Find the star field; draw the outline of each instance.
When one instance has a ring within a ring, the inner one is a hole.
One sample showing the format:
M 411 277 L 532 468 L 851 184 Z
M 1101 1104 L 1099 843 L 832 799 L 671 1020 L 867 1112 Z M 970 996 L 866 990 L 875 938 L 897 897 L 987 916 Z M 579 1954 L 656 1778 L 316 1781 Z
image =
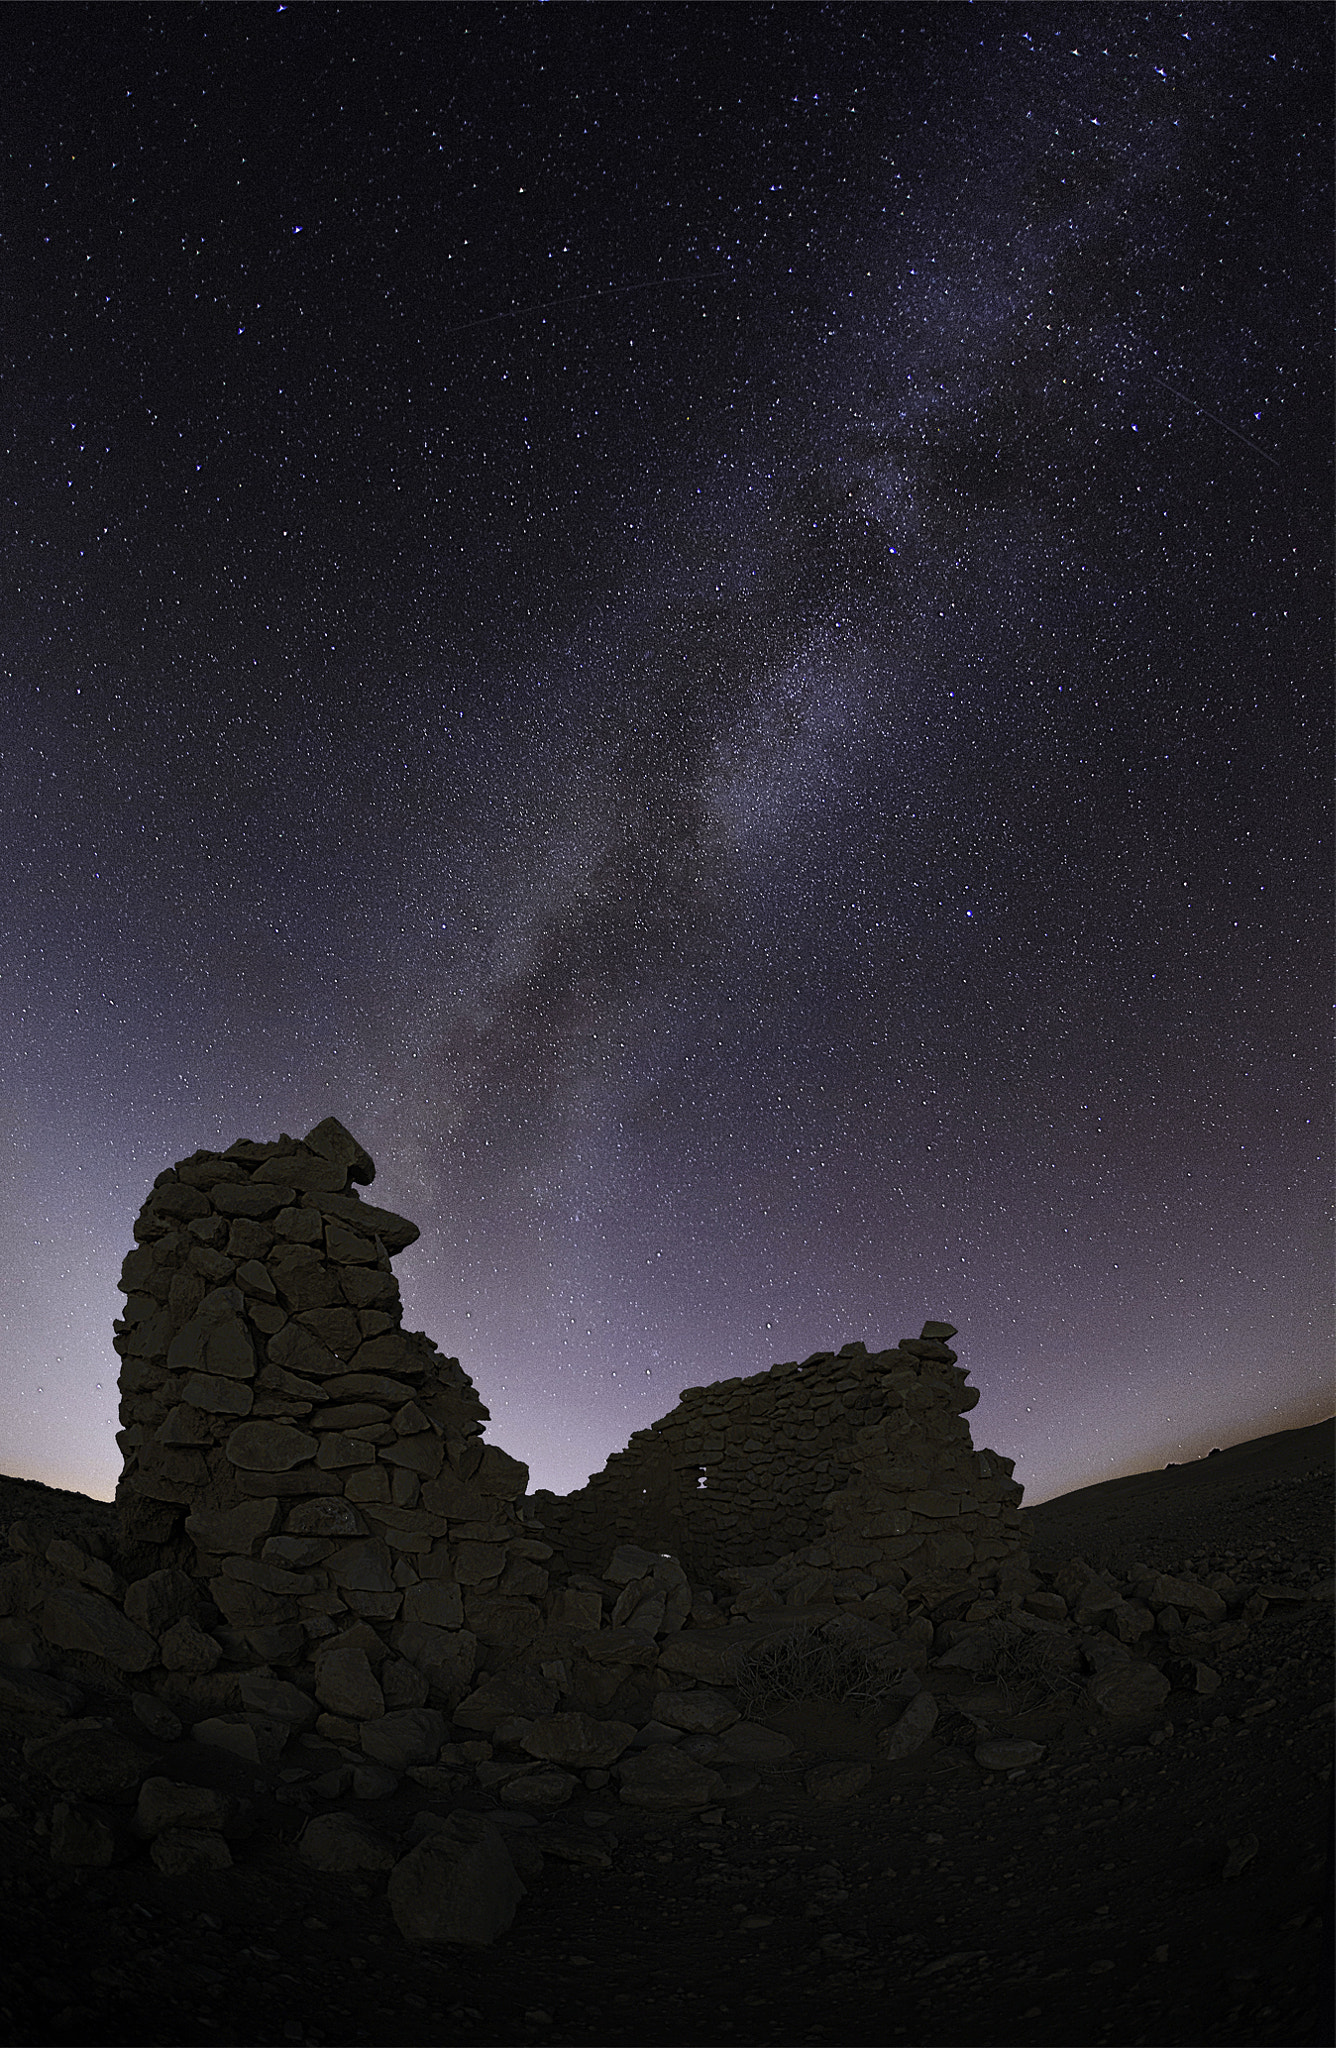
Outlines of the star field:
M 877 1347 L 943 1316 L 982 1394 L 973 1435 L 1013 1457 L 1031 1500 L 1330 1413 L 1329 1149 L 1330 15 L 1299 7 L 167 7 L 10 7 L 3 98 L 3 608 L 0 775 L 6 915 L 0 997 L 4 1470 L 109 1497 L 115 1484 L 116 1274 L 153 1176 L 189 1152 L 341 1119 L 379 1163 L 371 1198 L 413 1217 L 424 1234 L 396 1263 L 408 1322 L 460 1357 L 534 1485 L 568 1491 L 690 1386 L 860 1338 Z

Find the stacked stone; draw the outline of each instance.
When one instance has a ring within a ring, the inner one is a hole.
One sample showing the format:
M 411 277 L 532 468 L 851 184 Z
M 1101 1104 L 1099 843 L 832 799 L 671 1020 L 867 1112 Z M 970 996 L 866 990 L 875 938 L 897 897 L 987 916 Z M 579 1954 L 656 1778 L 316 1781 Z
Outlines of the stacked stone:
M 673 1413 L 636 1435 L 578 1492 L 563 1499 L 541 1492 L 531 1498 L 545 1534 L 568 1564 L 598 1568 L 613 1543 L 627 1541 L 667 1549 L 680 1558 L 694 1583 L 723 1583 L 760 1591 L 781 1566 L 829 1599 L 832 1570 L 838 1597 L 860 1597 L 877 1589 L 869 1571 L 895 1565 L 900 1583 L 908 1560 L 916 1571 L 994 1572 L 1009 1559 L 1024 1564 L 1018 1486 L 1009 1461 L 990 1451 L 975 1452 L 964 1415 L 979 1399 L 945 1340 L 957 1333 L 949 1324 L 928 1322 L 920 1335 L 874 1355 L 858 1342 L 745 1378 L 686 1390 Z M 841 1573 L 863 1574 L 861 1593 Z
M 355 1740 L 358 1723 L 384 1715 L 386 1690 L 375 1674 L 391 1651 L 397 1704 L 451 1706 L 468 1691 L 475 1669 L 513 1653 L 542 1623 L 549 1547 L 527 1533 L 516 1504 L 527 1486 L 527 1467 L 479 1440 L 488 1415 L 466 1374 L 420 1333 L 405 1333 L 390 1258 L 420 1235 L 412 1222 L 364 1202 L 350 1183 L 370 1183 L 375 1165 L 341 1124 L 329 1117 L 300 1141 L 238 1142 L 222 1153 L 199 1152 L 159 1177 L 135 1224 L 136 1248 L 124 1262 L 125 1317 L 115 1325 L 121 1372 L 124 1469 L 116 1498 L 128 1547 L 153 1545 L 190 1579 L 213 1642 L 234 1666 L 294 1667 L 340 1725 L 326 1730 Z

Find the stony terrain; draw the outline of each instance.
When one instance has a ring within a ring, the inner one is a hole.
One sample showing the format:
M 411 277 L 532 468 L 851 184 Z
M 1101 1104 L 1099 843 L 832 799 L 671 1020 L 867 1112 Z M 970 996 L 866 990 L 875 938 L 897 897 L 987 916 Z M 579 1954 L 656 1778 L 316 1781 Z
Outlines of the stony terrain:
M 884 1760 L 877 1736 L 904 1713 L 903 1699 L 869 1710 L 824 1699 L 775 1701 L 751 1719 L 794 1747 L 750 1769 L 754 1785 L 704 1809 L 649 1812 L 584 1786 L 550 1818 L 505 1805 L 476 1786 L 441 1800 L 403 1778 L 389 1798 L 322 1800 L 312 1789 L 338 1751 L 316 1745 L 269 1771 L 198 1743 L 154 1741 L 120 1699 L 86 1694 L 79 1718 L 105 1718 L 141 1753 L 143 1774 L 233 1792 L 251 1804 L 230 1834 L 231 1866 L 173 1879 L 139 1850 L 105 1868 L 69 1867 L 51 1856 L 60 1789 L 23 1753 L 37 1720 L 15 1704 L 0 1709 L 0 1835 L 11 1962 L 0 1991 L 0 2033 L 15 2043 L 351 2043 L 1304 2043 L 1329 2041 L 1329 1849 L 1332 1711 L 1332 1438 L 1327 1426 L 1261 1442 L 1141 1484 L 1141 1564 L 1204 1582 L 1226 1580 L 1224 1621 L 1189 1620 L 1152 1655 L 1173 1686 L 1151 1712 L 1112 1719 L 1092 1705 L 1086 1675 L 1013 1670 L 1007 1696 L 992 1677 L 930 1662 L 922 1677 L 940 1711 L 927 1741 L 904 1758 Z M 351 1808 L 401 1847 L 416 1809 L 463 1805 L 501 1826 L 526 1889 L 510 1929 L 486 1946 L 414 1947 L 398 1933 L 382 1872 L 317 1872 L 295 1846 L 309 1814 Z M 1043 1592 L 1065 1582 L 1048 1531 L 1095 1563 L 1111 1527 L 1099 1487 L 1027 1515 Z M 9 1479 L 0 1482 L 0 1517 L 45 1523 L 75 1542 L 107 1526 L 110 1507 Z M 1039 1745 L 1034 1762 L 996 1770 L 976 1761 L 982 1743 L 997 1736 Z

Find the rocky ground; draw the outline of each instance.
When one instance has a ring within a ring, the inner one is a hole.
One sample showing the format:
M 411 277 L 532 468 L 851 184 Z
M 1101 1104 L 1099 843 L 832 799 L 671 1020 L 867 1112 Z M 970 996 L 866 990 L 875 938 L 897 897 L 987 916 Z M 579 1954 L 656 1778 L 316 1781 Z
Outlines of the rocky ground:
M 1174 1688 L 1152 1714 L 1109 1720 L 1075 1684 L 1025 1682 L 1009 1693 L 963 1669 L 928 1667 L 939 1718 L 926 1745 L 895 1763 L 878 1758 L 877 1731 L 899 1712 L 793 1699 L 750 1716 L 789 1737 L 792 1752 L 753 1771 L 754 1788 L 703 1812 L 653 1814 L 584 1788 L 550 1820 L 502 1806 L 473 1786 L 437 1803 L 489 1811 L 504 1829 L 527 1889 L 510 1930 L 486 1948 L 414 1948 L 397 1932 L 382 1876 L 321 1874 L 295 1853 L 328 1746 L 286 1750 L 280 1770 L 263 1773 L 222 1751 L 152 1740 L 122 1702 L 87 1694 L 81 1708 L 145 1747 L 155 1774 L 244 1794 L 250 1815 L 233 1833 L 231 1867 L 168 1878 L 141 1852 L 108 1868 L 67 1867 L 50 1855 L 59 1791 L 23 1753 L 36 1723 L 19 1707 L 0 1709 L 0 1873 L 9 1962 L 0 1984 L 0 2038 L 18 2043 L 623 2044 L 1298 2044 L 1331 2042 L 1332 1479 L 1330 1431 L 1263 1440 L 1269 1448 L 1074 1496 L 1031 1512 L 1033 1559 L 1051 1573 L 1076 1551 L 1113 1573 L 1137 1564 L 1231 1582 L 1226 1619 L 1189 1628 L 1154 1651 Z M 0 1526 L 27 1515 L 72 1536 L 111 1515 L 97 1503 L 0 1480 Z M 398 1839 L 427 1795 L 405 1780 L 391 1796 L 358 1804 L 373 1827 Z M 981 1743 L 1001 1736 L 1040 1744 L 1038 1760 L 1008 1773 L 975 1760 Z

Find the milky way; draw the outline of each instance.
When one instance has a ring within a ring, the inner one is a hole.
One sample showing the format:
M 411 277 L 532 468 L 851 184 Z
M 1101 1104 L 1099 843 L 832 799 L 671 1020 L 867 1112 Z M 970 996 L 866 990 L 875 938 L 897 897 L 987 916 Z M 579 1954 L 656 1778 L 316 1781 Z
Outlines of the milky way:
M 1329 14 L 1301 8 L 599 8 L 411 8 L 10 10 L 5 129 L 4 865 L 4 1469 L 109 1496 L 115 1481 L 115 1275 L 153 1175 L 190 1151 L 341 1118 L 380 1162 L 374 1196 L 423 1227 L 398 1267 L 409 1322 L 461 1357 L 534 1484 L 567 1490 L 689 1386 L 859 1338 L 879 1346 L 945 1316 L 982 1391 L 974 1435 L 1013 1455 L 1032 1499 L 1329 1412 L 1328 1093 Z

